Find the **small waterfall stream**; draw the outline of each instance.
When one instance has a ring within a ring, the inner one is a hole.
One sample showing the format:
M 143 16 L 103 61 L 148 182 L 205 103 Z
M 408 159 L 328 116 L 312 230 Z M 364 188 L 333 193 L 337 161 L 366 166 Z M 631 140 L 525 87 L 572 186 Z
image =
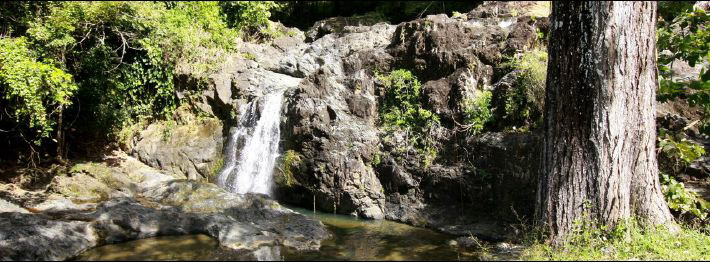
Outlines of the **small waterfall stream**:
M 217 184 L 229 191 L 242 194 L 247 193 L 258 193 L 271 195 L 271 187 L 273 183 L 272 173 L 274 168 L 275 162 L 279 155 L 278 149 L 280 136 L 280 129 L 279 125 L 284 89 L 274 91 L 241 107 L 237 126 L 230 129 L 230 136 L 228 140 L 224 166 L 218 174 Z

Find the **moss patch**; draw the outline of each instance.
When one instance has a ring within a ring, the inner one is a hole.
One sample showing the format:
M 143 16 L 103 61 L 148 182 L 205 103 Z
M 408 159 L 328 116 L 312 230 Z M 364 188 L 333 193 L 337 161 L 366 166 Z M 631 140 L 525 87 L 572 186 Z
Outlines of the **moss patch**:
M 302 155 L 293 150 L 287 150 L 281 158 L 281 163 L 278 168 L 280 172 L 278 174 L 275 178 L 275 182 L 278 186 L 283 187 L 290 187 L 298 184 L 298 181 L 294 177 L 294 171 L 298 169 L 302 162 Z

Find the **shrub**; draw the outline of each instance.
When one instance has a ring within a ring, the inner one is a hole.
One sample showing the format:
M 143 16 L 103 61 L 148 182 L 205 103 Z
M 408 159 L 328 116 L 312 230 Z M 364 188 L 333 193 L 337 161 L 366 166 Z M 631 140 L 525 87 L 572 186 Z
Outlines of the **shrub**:
M 483 130 L 486 123 L 492 119 L 492 114 L 490 109 L 490 105 L 492 94 L 490 91 L 482 91 L 475 99 L 465 100 L 463 101 L 464 107 L 464 122 L 469 132 L 474 135 L 479 134 Z
M 79 87 L 77 98 L 82 101 L 82 110 L 73 112 L 81 115 L 78 120 L 86 120 L 82 124 L 97 133 L 114 135 L 118 128 L 129 125 L 134 119 L 147 118 L 164 118 L 172 114 L 178 104 L 173 80 L 176 73 L 185 73 L 204 78 L 221 62 L 222 53 L 235 51 L 240 30 L 247 28 L 261 28 L 268 23 L 269 10 L 280 5 L 272 2 L 60 2 L 47 6 L 46 16 L 40 16 L 28 23 L 27 35 L 33 49 L 39 50 L 39 57 L 58 60 L 76 80 Z
M 704 147 L 684 138 L 678 140 L 669 134 L 661 133 L 658 139 L 658 149 L 663 153 L 665 157 L 669 159 L 672 164 L 672 168 L 675 174 L 680 172 L 698 158 L 705 154 Z
M 226 1 L 220 3 L 222 9 L 225 14 L 228 25 L 234 28 L 241 30 L 248 39 L 259 38 L 270 38 L 275 37 L 278 33 L 269 20 L 272 10 L 278 10 L 283 8 L 287 4 L 273 1 Z
M 504 64 L 504 66 L 520 72 L 516 84 L 516 89 L 505 95 L 505 110 L 504 119 L 515 125 L 519 125 L 528 127 L 537 125 L 541 122 L 544 109 L 545 90 L 547 70 L 547 52 L 540 50 L 533 50 L 515 57 L 510 61 Z
M 684 184 L 665 174 L 661 174 L 661 182 L 664 195 L 670 209 L 676 211 L 680 217 L 689 214 L 696 218 L 700 219 L 701 221 L 708 218 L 708 212 L 710 212 L 710 207 L 707 202 L 698 196 L 697 193 L 690 191 L 685 188 Z
M 399 69 L 391 72 L 386 75 L 381 75 L 377 72 L 376 76 L 383 84 L 385 88 L 384 98 L 380 110 L 380 121 L 386 131 L 403 131 L 406 135 L 408 144 L 413 146 L 422 158 L 425 166 L 429 166 L 436 157 L 437 153 L 435 142 L 431 137 L 430 132 L 440 125 L 439 117 L 431 111 L 422 108 L 421 84 L 411 72 L 403 69 Z

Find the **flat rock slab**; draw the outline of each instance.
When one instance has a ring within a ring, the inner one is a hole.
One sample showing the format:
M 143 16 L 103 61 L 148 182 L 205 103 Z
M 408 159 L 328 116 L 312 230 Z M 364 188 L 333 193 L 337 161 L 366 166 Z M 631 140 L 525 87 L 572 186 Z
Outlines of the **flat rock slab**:
M 252 194 L 240 195 L 226 192 L 215 185 L 186 180 L 150 182 L 151 187 L 142 189 L 147 194 L 136 198 L 126 197 L 113 198 L 99 204 L 91 210 L 82 210 L 71 207 L 64 210 L 54 208 L 43 213 L 22 213 L 18 210 L 4 208 L 0 216 L 0 260 L 62 260 L 69 259 L 94 246 L 165 235 L 206 234 L 218 240 L 221 245 L 237 250 L 258 251 L 261 247 L 281 245 L 302 250 L 318 250 L 321 241 L 330 236 L 323 224 L 287 209 L 265 196 Z

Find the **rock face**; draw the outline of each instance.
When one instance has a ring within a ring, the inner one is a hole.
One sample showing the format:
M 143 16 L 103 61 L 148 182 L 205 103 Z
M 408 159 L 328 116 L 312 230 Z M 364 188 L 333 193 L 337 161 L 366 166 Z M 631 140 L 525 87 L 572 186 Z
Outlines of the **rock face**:
M 310 33 L 312 42 L 303 43 L 288 51 L 273 67 L 276 72 L 304 78 L 297 87 L 288 91 L 284 113 L 286 117 L 281 126 L 283 151 L 294 151 L 300 161 L 281 167 L 276 176 L 284 176 L 278 190 L 279 198 L 288 202 L 321 210 L 370 218 L 384 218 L 446 230 L 456 225 L 462 230 L 448 230 L 464 234 L 473 232 L 492 239 L 504 234 L 497 223 L 482 223 L 483 218 L 465 210 L 485 210 L 496 206 L 496 211 L 489 214 L 510 219 L 510 205 L 522 213 L 529 211 L 522 206 L 531 206 L 534 199 L 536 136 L 528 133 L 510 134 L 498 133 L 481 137 L 472 137 L 458 130 L 457 124 L 463 122 L 463 101 L 478 98 L 483 90 L 498 92 L 498 81 L 506 72 L 501 65 L 508 56 L 531 49 L 538 41 L 537 32 L 547 30 L 547 17 L 533 19 L 529 15 L 493 14 L 494 9 L 506 10 L 529 5 L 525 3 L 495 4 L 487 3 L 462 17 L 450 18 L 445 15 L 435 15 L 397 25 L 380 24 L 339 27 L 331 30 L 327 28 L 332 21 L 317 23 Z M 423 106 L 441 117 L 442 126 L 429 134 L 440 148 L 438 156 L 432 164 L 423 164 L 413 149 L 406 145 L 405 133 L 386 134 L 380 127 L 378 108 L 385 90 L 374 74 L 401 68 L 410 69 L 422 82 Z M 508 197 L 506 190 L 520 189 L 516 195 Z M 516 88 L 511 82 L 500 93 Z M 383 137 L 391 135 L 394 139 L 383 141 Z M 495 198 L 504 195 L 500 202 Z
M 384 218 L 384 196 L 382 188 L 372 168 L 369 164 L 377 150 L 378 139 L 378 129 L 373 125 L 376 115 L 376 100 L 371 77 L 361 70 L 352 78 L 343 77 L 345 69 L 341 61 L 351 54 L 371 51 L 376 48 L 383 48 L 389 41 L 395 26 L 378 24 L 371 27 L 346 27 L 343 31 L 350 32 L 340 37 L 330 34 L 322 37 L 312 43 L 289 52 L 281 61 L 282 71 L 296 75 L 308 75 L 300 85 L 287 94 L 288 98 L 285 106 L 287 121 L 282 124 L 282 133 L 285 138 L 282 146 L 287 150 L 295 150 L 301 154 L 304 160 L 295 176 L 301 187 L 282 192 L 295 202 L 303 205 L 311 203 L 323 210 L 374 218 Z

